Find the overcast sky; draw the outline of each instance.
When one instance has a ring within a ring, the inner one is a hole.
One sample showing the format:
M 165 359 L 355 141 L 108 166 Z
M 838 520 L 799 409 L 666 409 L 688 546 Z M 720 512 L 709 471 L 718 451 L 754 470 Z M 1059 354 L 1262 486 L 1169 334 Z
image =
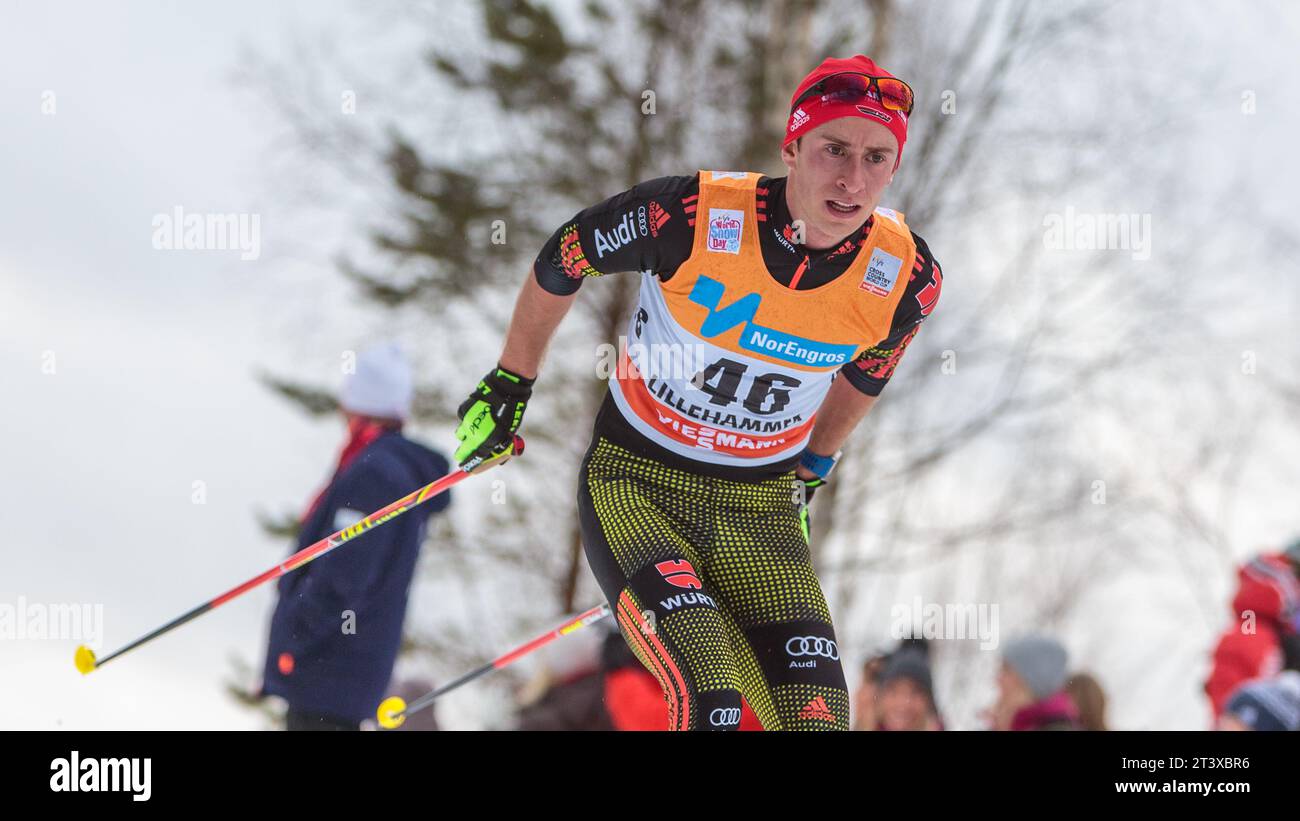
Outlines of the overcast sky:
M 300 507 L 325 475 L 340 437 L 337 425 L 309 423 L 254 382 L 256 368 L 286 362 L 278 313 L 286 302 L 329 304 L 321 295 L 274 288 L 276 207 L 258 167 L 266 153 L 266 124 L 228 82 L 243 43 L 275 50 L 288 32 L 339 14 L 339 2 L 264 3 L 240 1 L 219 4 L 117 3 L 6 3 L 0 34 L 0 95 L 5 147 L 0 158 L 0 369 L 5 383 L 0 491 L 10 514 L 0 561 L 0 601 L 103 604 L 106 650 L 119 645 L 274 563 L 285 547 L 261 535 L 252 513 Z M 72 670 L 70 641 L 0 641 L 0 727 L 229 727 L 255 724 L 220 693 L 232 651 L 256 658 L 271 600 L 269 587 L 84 680 Z M 161 252 L 152 246 L 152 218 L 180 204 L 190 211 L 260 213 L 263 239 L 261 259 L 241 262 L 238 251 Z M 310 379 L 336 383 L 335 356 L 320 356 L 315 365 L 297 363 Z M 196 481 L 205 483 L 206 504 L 192 502 Z M 54 114 L 42 113 L 47 92 L 53 92 Z

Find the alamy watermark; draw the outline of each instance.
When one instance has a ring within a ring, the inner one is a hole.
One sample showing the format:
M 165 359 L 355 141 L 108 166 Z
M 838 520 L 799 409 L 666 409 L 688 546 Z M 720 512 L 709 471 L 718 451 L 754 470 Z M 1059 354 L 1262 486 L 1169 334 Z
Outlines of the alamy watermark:
M 187 213 L 177 204 L 170 213 L 157 213 L 152 220 L 152 246 L 159 250 L 240 250 L 240 259 L 245 261 L 256 260 L 260 255 L 260 214 L 240 213 Z
M 151 758 L 81 758 L 79 750 L 72 750 L 68 756 L 56 758 L 51 761 L 50 790 L 54 792 L 123 792 L 131 794 L 133 801 L 148 801 L 151 796 Z
M 1130 250 L 1133 260 L 1146 261 L 1151 257 L 1151 214 L 1079 213 L 1071 206 L 1066 208 L 1064 213 L 1047 213 L 1042 222 L 1045 229 L 1043 240 L 1045 247 L 1050 250 Z
M 915 596 L 910 603 L 896 603 L 891 607 L 890 634 L 893 639 L 924 638 L 929 640 L 950 639 L 979 639 L 981 650 L 992 650 L 997 648 L 999 643 L 999 605 L 980 603 L 951 603 L 924 602 L 921 596 Z
M 626 336 L 620 334 L 617 344 L 603 343 L 596 347 L 596 376 L 601 379 L 608 379 L 616 374 L 620 380 L 632 378 L 633 370 L 645 378 L 666 380 L 681 379 L 693 379 L 710 365 L 709 346 L 689 343 L 629 343 Z
M 104 605 L 100 604 L 76 603 L 51 603 L 29 602 L 25 596 L 19 596 L 16 602 L 0 602 L 0 640 L 75 640 L 96 650 L 102 646 Z

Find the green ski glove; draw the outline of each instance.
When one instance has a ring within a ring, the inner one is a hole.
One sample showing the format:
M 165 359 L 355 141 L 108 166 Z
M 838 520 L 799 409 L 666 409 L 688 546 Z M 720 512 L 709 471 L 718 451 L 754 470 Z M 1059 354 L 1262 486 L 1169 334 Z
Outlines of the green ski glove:
M 462 466 L 475 457 L 488 461 L 510 451 L 513 447 L 515 433 L 519 427 L 535 380 L 520 376 L 499 366 L 484 376 L 474 391 L 458 408 L 457 414 L 460 419 L 455 435 L 461 443 L 455 453 L 456 462 Z

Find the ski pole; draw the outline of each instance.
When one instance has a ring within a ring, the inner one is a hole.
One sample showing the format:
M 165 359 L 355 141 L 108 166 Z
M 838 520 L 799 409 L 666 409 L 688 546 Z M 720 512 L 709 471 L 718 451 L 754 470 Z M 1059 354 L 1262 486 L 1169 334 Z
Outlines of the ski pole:
M 298 551 L 279 564 L 257 576 L 196 607 L 156 629 L 100 659 L 85 645 L 78 646 L 74 658 L 75 666 L 84 676 L 112 660 L 236 598 L 261 584 L 289 573 L 344 544 L 365 532 L 387 522 L 444 492 L 470 475 L 503 463 L 524 450 L 524 439 L 515 435 L 511 450 L 490 459 L 476 457 L 445 476 L 372 513 L 349 527 L 334 533 Z
M 439 697 L 493 670 L 500 669 L 557 638 L 599 621 L 611 615 L 612 611 L 606 603 L 585 612 L 544 634 L 484 665 L 420 697 L 408 705 L 401 697 L 393 696 L 384 700 L 377 709 L 377 719 L 382 728 L 394 729 L 400 726 L 408 716 L 431 705 Z

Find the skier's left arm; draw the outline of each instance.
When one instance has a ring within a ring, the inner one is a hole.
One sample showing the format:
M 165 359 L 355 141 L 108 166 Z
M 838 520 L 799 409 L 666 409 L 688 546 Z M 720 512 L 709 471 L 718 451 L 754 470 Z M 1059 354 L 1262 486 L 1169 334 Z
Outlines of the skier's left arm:
M 872 408 L 895 370 L 905 351 L 937 304 L 942 284 L 942 272 L 924 240 L 914 234 L 917 252 L 909 282 L 893 318 L 889 337 L 864 351 L 859 357 L 843 366 L 818 411 L 808 450 L 814 455 L 829 456 L 838 452 L 851 433 Z M 801 464 L 796 472 L 801 479 L 813 479 L 815 474 Z

